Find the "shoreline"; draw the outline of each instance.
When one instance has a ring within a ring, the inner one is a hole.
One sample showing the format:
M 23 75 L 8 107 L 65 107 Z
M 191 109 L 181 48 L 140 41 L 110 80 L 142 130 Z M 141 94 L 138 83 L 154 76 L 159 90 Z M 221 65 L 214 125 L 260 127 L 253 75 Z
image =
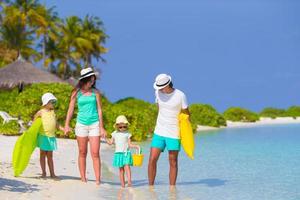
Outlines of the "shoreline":
M 300 117 L 295 118 L 289 117 L 278 117 L 274 119 L 266 117 L 261 117 L 259 121 L 253 122 L 240 122 L 226 121 L 227 125 L 227 126 L 218 127 L 214 127 L 198 125 L 197 128 L 197 132 L 209 131 L 213 131 L 222 129 L 241 128 L 247 128 L 260 126 L 273 125 L 295 124 L 300 124 Z

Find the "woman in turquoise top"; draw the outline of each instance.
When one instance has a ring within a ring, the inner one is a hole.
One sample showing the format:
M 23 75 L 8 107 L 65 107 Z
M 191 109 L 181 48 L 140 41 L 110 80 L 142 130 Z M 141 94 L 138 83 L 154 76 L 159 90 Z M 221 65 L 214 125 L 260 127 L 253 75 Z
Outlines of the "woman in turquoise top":
M 79 150 L 78 162 L 81 179 L 83 182 L 87 182 L 86 175 L 86 161 L 88 141 L 90 144 L 90 148 L 96 180 L 96 184 L 100 185 L 101 165 L 99 152 L 100 146 L 100 137 L 106 137 L 106 130 L 104 129 L 103 122 L 102 113 L 101 96 L 100 92 L 95 88 L 96 82 L 96 77 L 94 71 L 90 68 L 86 68 L 81 70 L 81 74 L 78 85 L 72 92 L 70 99 L 69 107 L 66 119 L 65 126 L 65 132 L 66 136 L 71 130 L 69 124 L 73 114 L 76 103 L 77 101 L 78 110 L 76 127 L 75 128 L 75 132 Z

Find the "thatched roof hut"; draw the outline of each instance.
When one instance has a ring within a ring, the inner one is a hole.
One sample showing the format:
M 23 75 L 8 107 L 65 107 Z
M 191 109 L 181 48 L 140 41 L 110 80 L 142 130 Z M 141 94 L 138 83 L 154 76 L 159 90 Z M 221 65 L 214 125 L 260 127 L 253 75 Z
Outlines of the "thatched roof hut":
M 37 68 L 30 63 L 22 59 L 18 59 L 18 60 L 2 68 L 0 68 L 0 88 L 12 88 L 17 86 L 19 87 L 27 84 L 38 83 L 47 83 L 60 82 L 64 82 L 63 80 L 53 74 L 50 73 Z

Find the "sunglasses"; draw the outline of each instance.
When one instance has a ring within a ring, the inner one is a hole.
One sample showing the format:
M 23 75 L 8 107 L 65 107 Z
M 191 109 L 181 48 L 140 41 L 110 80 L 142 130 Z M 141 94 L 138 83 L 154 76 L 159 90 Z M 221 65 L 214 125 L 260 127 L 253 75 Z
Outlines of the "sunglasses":
M 88 82 L 92 84 L 95 83 L 96 79 L 92 78 L 88 81 Z
M 127 129 L 127 126 L 120 126 L 117 128 L 122 129 Z
M 48 102 L 54 105 L 56 104 L 56 100 L 51 100 Z

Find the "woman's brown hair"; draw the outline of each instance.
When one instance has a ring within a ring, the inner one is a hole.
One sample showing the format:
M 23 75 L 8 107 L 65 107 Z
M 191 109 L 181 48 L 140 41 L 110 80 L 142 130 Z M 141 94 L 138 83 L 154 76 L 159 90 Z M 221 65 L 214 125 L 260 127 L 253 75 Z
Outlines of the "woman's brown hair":
M 94 81 L 95 80 L 92 86 L 91 87 L 95 89 L 96 87 L 96 76 L 94 75 L 87 77 L 80 80 L 79 81 L 75 88 L 72 90 L 72 94 L 74 91 L 78 92 L 84 85 L 90 81 L 91 81 L 92 77 L 94 77 Z

